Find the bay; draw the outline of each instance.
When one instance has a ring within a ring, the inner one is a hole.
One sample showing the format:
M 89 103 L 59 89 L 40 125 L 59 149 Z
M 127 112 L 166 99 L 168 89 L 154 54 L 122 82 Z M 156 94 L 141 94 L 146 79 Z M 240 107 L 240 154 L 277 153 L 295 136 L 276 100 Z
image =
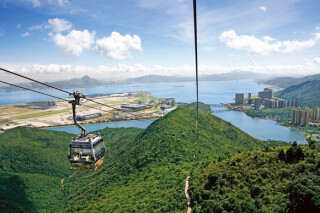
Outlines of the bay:
M 190 103 L 196 101 L 195 86 L 195 82 L 164 82 L 162 83 L 148 83 L 130 84 L 126 85 L 122 84 L 115 84 L 102 86 L 94 88 L 82 88 L 76 89 L 88 95 L 99 94 L 105 94 L 129 92 L 144 91 L 150 92 L 151 96 L 163 98 L 175 98 L 177 102 L 181 102 Z M 278 125 L 275 121 L 257 118 L 252 118 L 241 112 L 230 111 L 213 113 L 217 116 L 231 123 L 254 137 L 264 140 L 279 140 L 289 142 L 296 141 L 299 143 L 306 143 L 305 138 L 299 130 L 285 127 Z M 265 88 L 267 85 L 259 84 L 252 80 L 238 80 L 236 81 L 203 81 L 199 82 L 199 100 L 204 103 L 211 104 L 228 103 L 233 102 L 235 93 L 240 92 L 246 93 L 250 92 L 254 95 Z M 0 90 L 0 105 L 34 101 L 49 100 L 46 96 L 25 91 L 7 92 Z M 152 123 L 152 120 L 145 120 L 143 121 L 133 121 L 119 122 L 100 124 L 89 124 L 85 126 L 89 131 L 93 131 L 107 127 L 132 127 L 145 128 Z M 73 126 L 50 128 L 57 131 L 63 131 L 78 134 L 77 128 Z M 44 91 L 60 97 L 69 97 L 62 93 L 50 90 Z

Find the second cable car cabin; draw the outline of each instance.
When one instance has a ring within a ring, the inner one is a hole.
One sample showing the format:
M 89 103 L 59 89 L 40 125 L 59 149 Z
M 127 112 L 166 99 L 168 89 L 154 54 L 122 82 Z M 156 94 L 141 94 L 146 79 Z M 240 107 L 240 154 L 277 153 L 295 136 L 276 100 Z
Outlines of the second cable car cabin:
M 76 105 L 80 105 L 80 98 L 85 98 L 85 96 L 79 92 L 75 91 L 73 95 L 75 99 L 69 102 L 72 104 L 73 117 L 74 123 L 77 127 L 81 129 L 81 135 L 73 138 L 69 145 L 68 158 L 71 164 L 72 169 L 85 170 L 91 170 L 89 169 L 95 170 L 101 166 L 104 160 L 105 148 L 103 140 L 101 136 L 93 134 L 86 134 L 85 128 L 80 125 L 77 121 L 76 116 Z
M 103 162 L 104 158 L 105 148 L 103 140 L 101 136 L 90 134 L 89 134 L 84 137 L 76 137 L 70 142 L 68 155 L 72 168 L 80 170 L 88 170 L 92 169 L 94 170 L 100 167 Z

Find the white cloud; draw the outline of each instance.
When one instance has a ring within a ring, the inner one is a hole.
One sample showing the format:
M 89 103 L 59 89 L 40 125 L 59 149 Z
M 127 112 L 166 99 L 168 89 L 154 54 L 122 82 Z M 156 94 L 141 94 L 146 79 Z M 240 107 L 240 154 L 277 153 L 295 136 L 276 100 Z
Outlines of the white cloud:
M 135 50 L 142 51 L 141 42 L 141 40 L 139 36 L 135 35 L 131 36 L 132 35 L 126 35 L 122 36 L 120 33 L 116 32 L 112 32 L 110 36 L 108 37 L 104 37 L 96 41 L 96 49 L 97 51 L 105 56 L 110 57 L 114 59 L 119 59 L 119 60 L 128 58 L 130 55 L 131 50 Z
M 95 32 L 90 32 L 87 30 L 80 31 L 76 30 L 72 30 L 71 32 L 65 35 L 64 35 L 60 33 L 53 35 L 52 34 L 52 39 L 57 46 L 61 48 L 67 53 L 72 55 L 79 56 L 81 55 L 84 49 L 89 49 L 94 42 L 95 40 Z
M 274 41 L 275 39 L 269 36 L 265 36 L 262 38 L 266 41 Z
M 69 0 L 22 0 L 24 1 L 32 3 L 33 7 L 40 7 L 42 3 L 45 4 L 54 4 L 59 6 L 62 7 L 66 6 L 69 2 Z
M 42 30 L 46 28 L 46 25 L 44 24 L 40 24 L 42 25 L 34 25 L 28 28 L 30 31 L 38 30 Z
M 66 64 L 47 64 L 49 65 L 41 64 L 19 65 L 0 63 L 0 66 L 38 79 L 44 81 L 49 81 L 64 80 L 74 78 L 78 78 L 84 75 L 88 75 L 95 78 L 103 80 L 108 80 L 112 81 L 154 74 L 156 75 L 179 76 L 188 76 L 192 77 L 194 74 L 194 65 L 166 66 L 157 64 L 148 66 L 141 64 L 122 64 L 120 63 L 114 66 L 105 66 L 107 65 L 93 66 L 74 65 Z M 255 64 L 251 65 L 236 66 L 206 65 L 203 64 L 199 66 L 199 71 L 201 75 L 212 74 L 225 73 L 238 70 L 272 74 L 280 76 L 281 75 L 291 76 L 300 75 L 309 75 L 319 73 L 320 67 L 320 57 L 307 60 L 305 63 L 289 65 L 276 65 L 278 64 L 264 66 L 260 66 Z M 9 78 L 11 82 L 15 82 L 21 79 L 10 78 L 12 76 L 4 75 L 0 71 L 0 79 L 4 79 Z
M 24 32 L 26 33 L 21 34 L 21 37 L 26 38 L 24 37 L 29 37 L 31 34 L 28 32 Z
M 62 7 L 69 3 L 69 0 L 49 0 L 49 3 L 54 4 L 56 4 Z
M 301 41 L 282 41 L 283 49 L 282 51 L 285 53 L 289 53 L 306 48 L 308 48 L 313 47 L 318 39 L 309 39 L 311 40 Z
M 316 57 L 312 59 L 311 62 L 315 64 L 319 64 L 320 66 L 320 57 Z
M 239 35 L 233 30 L 223 32 L 218 39 L 229 47 L 234 49 L 247 51 L 250 53 L 260 54 L 264 55 L 268 54 L 272 52 L 277 52 L 290 53 L 299 50 L 312 47 L 316 45 L 316 44 L 320 39 L 320 33 L 315 34 L 314 38 L 308 40 L 300 41 L 293 40 L 293 41 L 288 40 L 286 41 L 279 41 L 275 39 L 268 36 L 264 36 L 263 39 L 256 38 L 254 35 Z
M 259 9 L 264 12 L 266 12 L 267 11 L 267 7 L 263 6 L 260 6 Z
M 231 30 L 223 32 L 219 38 L 221 42 L 225 43 L 228 47 L 235 49 L 241 50 L 245 50 L 251 53 L 263 54 L 267 54 L 271 52 L 276 52 L 280 50 L 280 48 L 281 44 L 277 42 L 278 43 L 272 43 L 266 39 L 262 40 L 258 39 L 254 36 L 250 35 L 237 35 L 235 31 L 234 30 Z
M 316 30 L 320 30 L 320 26 L 316 26 L 315 28 Z
M 52 19 L 48 19 L 47 24 L 34 25 L 28 28 L 30 31 L 41 30 L 49 29 L 56 33 L 67 31 L 72 29 L 72 23 L 66 20 L 58 18 L 54 18 Z
M 80 56 L 84 49 L 89 49 L 94 44 L 95 40 L 95 32 L 90 32 L 87 30 L 80 31 L 78 30 L 73 30 L 66 34 L 64 34 L 72 29 L 72 23 L 66 20 L 58 18 L 52 18 L 54 19 L 49 19 L 47 24 L 36 25 L 29 27 L 29 31 L 36 30 L 49 30 L 48 34 L 52 41 L 66 53 L 72 55 L 76 56 Z
M 47 27 L 51 29 L 55 32 L 60 33 L 58 32 L 63 32 L 71 29 L 72 28 L 72 24 L 70 22 L 63 19 L 57 18 L 53 18 L 55 19 L 48 19 L 48 23 Z
M 40 4 L 40 0 L 26 0 L 24 1 L 31 2 L 33 5 L 33 7 L 40 7 L 41 3 Z
M 65 33 L 71 30 L 73 26 L 69 21 L 63 19 L 57 18 L 48 19 L 48 23 L 44 24 L 36 25 L 29 27 L 29 31 L 40 30 L 49 30 L 48 35 L 57 46 L 63 49 L 66 53 L 77 56 L 81 55 L 84 49 L 89 49 L 94 42 L 95 44 L 95 32 L 90 33 L 88 30 L 81 31 L 73 30 L 67 34 Z M 120 60 L 124 59 L 129 58 L 132 50 L 142 51 L 141 40 L 139 36 L 135 35 L 122 35 L 117 32 L 112 32 L 110 36 L 101 38 L 96 41 L 96 51 L 105 56 Z M 30 36 L 30 33 L 21 35 L 24 37 Z

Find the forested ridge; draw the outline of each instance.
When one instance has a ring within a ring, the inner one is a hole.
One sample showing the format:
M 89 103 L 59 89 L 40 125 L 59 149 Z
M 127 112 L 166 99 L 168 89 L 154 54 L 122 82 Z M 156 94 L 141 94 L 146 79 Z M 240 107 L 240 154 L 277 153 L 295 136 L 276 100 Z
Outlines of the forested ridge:
M 277 96 L 281 98 L 286 98 L 284 99 L 290 100 L 297 99 L 300 105 L 306 107 L 312 107 L 310 108 L 316 107 L 320 105 L 320 80 L 311 80 L 309 81 L 303 82 L 303 83 L 291 86 L 280 91 L 276 93 Z
M 20 202 L 18 209 L 28 212 L 186 212 L 186 199 L 184 193 L 185 178 L 191 174 L 193 182 L 199 177 L 202 171 L 215 162 L 221 162 L 237 154 L 247 153 L 251 151 L 272 149 L 278 147 L 285 147 L 285 143 L 260 141 L 250 136 L 228 123 L 210 114 L 206 107 L 200 114 L 200 138 L 196 141 L 195 132 L 195 110 L 191 107 L 183 106 L 154 122 L 147 129 L 127 128 L 112 129 L 108 128 L 98 131 L 104 138 L 107 150 L 103 166 L 97 171 L 82 172 L 69 170 L 66 153 L 69 141 L 72 135 L 45 130 L 22 128 L 15 129 L 0 135 L 1 159 L 1 169 L 7 175 L 1 175 L 0 180 L 3 184 L 0 189 L 0 208 L 15 211 L 14 207 L 20 195 L 25 198 L 24 202 Z M 12 194 L 8 193 L 12 185 L 8 175 L 14 175 L 19 178 L 19 186 L 15 189 L 18 193 Z M 38 152 L 40 153 L 36 161 L 32 158 Z M 37 150 L 33 152 L 28 150 L 32 149 L 31 142 Z M 26 179 L 30 174 L 39 177 Z M 203 204 L 199 203 L 195 206 L 195 210 Z M 15 160 L 15 155 L 20 156 Z
M 191 180 L 191 190 L 194 212 L 279 212 L 296 212 L 300 213 L 305 212 L 320 212 L 320 144 L 298 145 L 294 143 L 292 146 L 281 147 L 259 150 L 237 154 L 229 158 L 222 161 L 210 164 Z

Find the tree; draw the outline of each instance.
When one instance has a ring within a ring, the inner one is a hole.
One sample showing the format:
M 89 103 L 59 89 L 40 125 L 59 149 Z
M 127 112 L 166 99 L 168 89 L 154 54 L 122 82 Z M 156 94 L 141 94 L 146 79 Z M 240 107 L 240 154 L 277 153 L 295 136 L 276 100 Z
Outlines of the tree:
M 310 136 L 306 138 L 308 139 L 306 139 L 308 143 L 309 147 L 309 148 L 314 149 L 315 145 L 314 147 L 315 141 L 310 137 Z
M 278 155 L 278 159 L 282 161 L 286 161 L 286 156 L 283 150 L 281 150 Z
M 304 154 L 300 146 L 297 146 L 296 142 L 294 142 L 291 147 L 287 150 L 286 155 L 286 162 L 291 163 L 295 163 L 299 162 L 299 161 L 304 159 Z
M 288 207 L 290 213 L 316 212 L 320 212 L 320 202 L 319 189 L 320 177 L 315 175 L 310 174 L 306 174 L 302 176 L 299 176 L 290 184 L 289 189 L 289 193 L 290 203 Z

